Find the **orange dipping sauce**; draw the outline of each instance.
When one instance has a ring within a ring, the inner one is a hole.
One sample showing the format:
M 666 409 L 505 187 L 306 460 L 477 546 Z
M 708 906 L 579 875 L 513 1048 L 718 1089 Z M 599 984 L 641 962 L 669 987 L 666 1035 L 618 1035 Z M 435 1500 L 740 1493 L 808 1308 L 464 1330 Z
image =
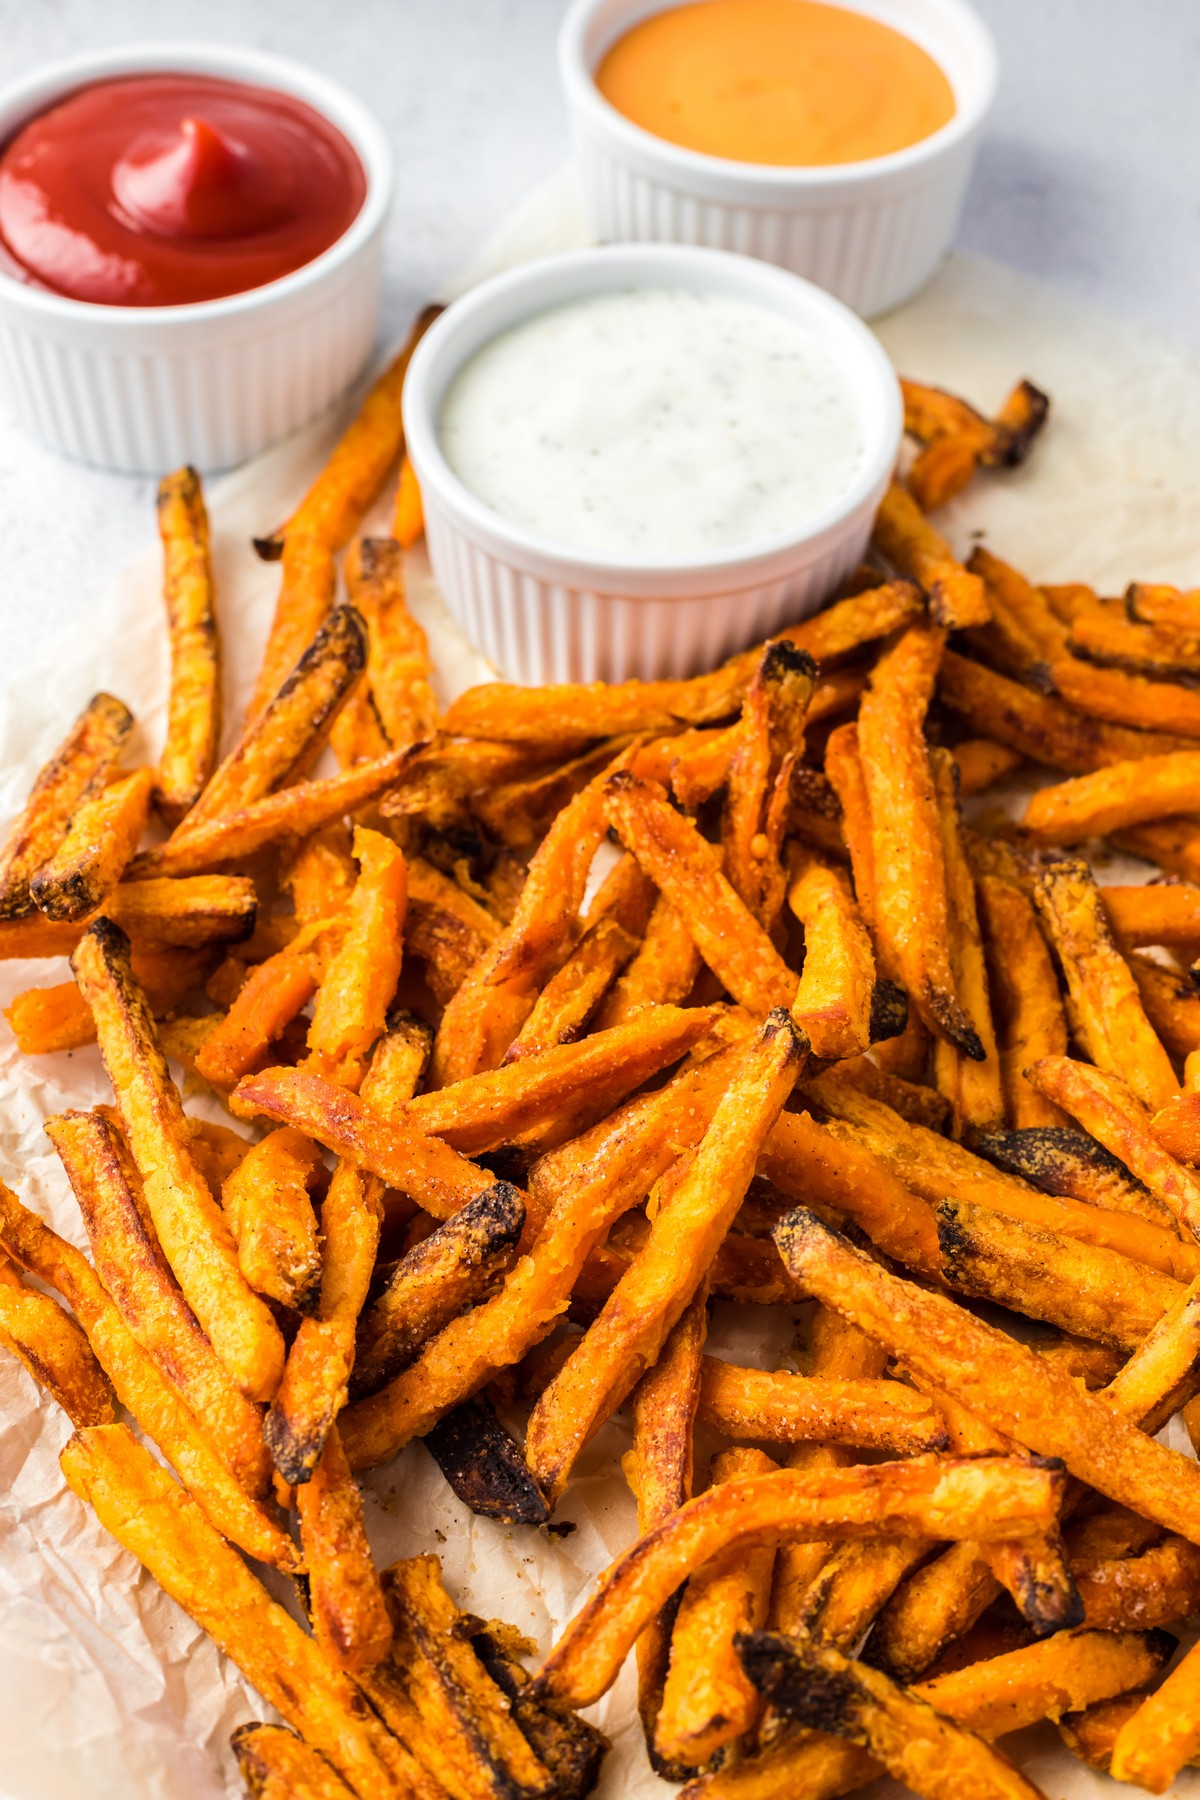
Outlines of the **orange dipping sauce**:
M 864 14 L 815 0 L 694 0 L 648 17 L 621 37 L 606 54 L 594 76 L 599 91 L 624 117 L 653 135 L 689 149 L 727 160 L 785 166 L 836 165 L 882 157 L 922 141 L 948 123 L 956 111 L 952 86 L 938 63 L 911 39 Z

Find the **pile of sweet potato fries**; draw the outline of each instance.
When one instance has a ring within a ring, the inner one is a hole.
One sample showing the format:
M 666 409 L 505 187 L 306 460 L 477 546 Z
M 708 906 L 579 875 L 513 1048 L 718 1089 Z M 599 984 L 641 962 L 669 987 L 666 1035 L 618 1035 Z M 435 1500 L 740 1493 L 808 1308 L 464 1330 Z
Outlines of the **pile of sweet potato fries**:
M 577 1713 L 606 1692 L 632 1649 L 650 1762 L 694 1800 L 835 1796 L 887 1772 L 931 1800 L 1010 1800 L 1039 1793 L 994 1741 L 1047 1718 L 1082 1761 L 1159 1793 L 1200 1749 L 1200 1650 L 1180 1658 L 1165 1626 L 1200 1613 L 1200 1466 L 1154 1434 L 1200 1435 L 1200 995 L 1200 594 L 1135 584 L 1123 601 L 1031 582 L 983 548 L 963 567 L 927 516 L 976 475 L 1024 460 L 1047 404 L 1022 382 L 992 421 L 938 390 L 905 382 L 906 425 L 920 452 L 881 506 L 869 565 L 816 617 L 696 678 L 580 688 L 474 687 L 438 716 L 424 635 L 404 604 L 404 547 L 420 533 L 419 495 L 402 464 L 394 539 L 354 537 L 402 450 L 399 401 L 408 351 L 385 372 L 297 512 L 258 549 L 281 560 L 281 593 L 247 722 L 221 761 L 219 640 L 202 488 L 190 469 L 165 478 L 158 499 L 173 672 L 167 742 L 157 768 L 121 768 L 132 717 L 117 698 L 97 695 L 39 778 L 0 855 L 0 955 L 69 957 L 74 980 L 21 993 L 7 1019 L 31 1057 L 98 1042 L 115 1102 L 46 1121 L 87 1228 L 91 1260 L 0 1188 L 0 1336 L 75 1423 L 61 1462 L 69 1486 L 233 1659 L 289 1726 L 246 1725 L 233 1742 L 250 1793 L 284 1799 L 571 1800 L 594 1786 L 606 1743 Z M 420 1437 L 465 1505 L 530 1532 L 546 1525 L 595 1433 L 628 1405 L 639 1534 L 532 1675 L 515 1632 L 458 1610 L 433 1555 L 375 1568 L 356 1478 Z M 704 1353 L 710 1305 L 812 1304 L 788 1369 L 749 1368 Z M 1159 868 L 1148 885 L 1100 885 L 1079 849 L 1100 839 Z M 1033 763 L 1057 772 L 1016 821 L 981 792 Z M 310 1631 L 272 1598 L 245 1557 L 298 1577 Z M 228 1126 L 188 1117 L 182 1097 L 204 1089 L 226 1102 Z M 728 1443 L 693 1477 L 696 1422 Z

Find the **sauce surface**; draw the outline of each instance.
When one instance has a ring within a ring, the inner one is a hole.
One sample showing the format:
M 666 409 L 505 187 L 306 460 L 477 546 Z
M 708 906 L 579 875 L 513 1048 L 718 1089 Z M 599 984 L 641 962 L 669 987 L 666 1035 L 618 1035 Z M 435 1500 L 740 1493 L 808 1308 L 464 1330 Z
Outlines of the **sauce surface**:
M 547 311 L 496 337 L 469 360 L 449 388 L 440 413 L 439 436 L 447 461 L 467 488 L 502 516 L 572 549 L 657 562 L 682 561 L 759 544 L 812 520 L 847 489 L 863 460 L 863 431 L 855 397 L 832 357 L 804 327 L 767 308 L 735 297 L 647 287 L 600 294 Z
M 343 234 L 363 206 L 366 175 L 352 145 L 327 119 L 293 95 L 211 76 L 166 73 L 115 77 L 82 88 L 28 122 L 0 152 L 0 239 L 12 272 L 65 296 L 93 303 L 130 306 L 174 305 L 220 298 L 262 286 L 311 262 Z
M 956 111 L 952 85 L 938 64 L 911 39 L 866 15 L 814 0 L 696 0 L 650 16 L 624 34 L 605 55 L 594 77 L 600 92 L 620 113 L 653 135 L 692 150 L 727 159 L 760 164 L 803 166 L 842 164 L 884 156 L 917 143 L 947 124 Z

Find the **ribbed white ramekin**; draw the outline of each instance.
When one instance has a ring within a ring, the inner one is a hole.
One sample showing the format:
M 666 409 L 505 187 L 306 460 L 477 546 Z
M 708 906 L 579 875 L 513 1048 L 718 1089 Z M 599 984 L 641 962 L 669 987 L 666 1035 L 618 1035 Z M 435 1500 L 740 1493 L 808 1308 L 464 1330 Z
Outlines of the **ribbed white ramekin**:
M 0 389 L 20 425 L 54 449 L 77 459 L 123 471 L 160 474 L 187 461 L 203 469 L 219 469 L 246 459 L 316 415 L 341 394 L 363 370 L 372 352 L 379 311 L 383 232 L 392 194 L 392 163 L 385 137 L 368 110 L 344 89 L 292 61 L 251 50 L 210 44 L 145 44 L 80 56 L 53 66 L 0 93 L 0 143 L 55 100 L 92 81 L 129 73 L 164 71 L 218 75 L 295 94 L 331 120 L 351 142 L 364 167 L 368 188 L 361 211 L 341 239 L 308 265 L 268 285 L 226 298 L 175 307 L 118 307 L 79 302 L 48 292 L 0 270 Z
M 759 261 L 705 249 L 657 245 L 584 250 L 553 256 L 495 277 L 453 303 L 423 338 L 409 366 L 404 395 L 405 441 L 423 492 L 427 542 L 433 570 L 448 607 L 471 641 L 509 678 L 528 684 L 663 677 L 692 673 L 810 613 L 861 558 L 898 452 L 902 418 L 897 379 L 876 338 L 846 307 L 808 283 Z M 854 483 L 836 503 L 806 527 L 740 554 L 720 553 L 685 564 L 645 563 L 576 553 L 502 517 L 474 496 L 451 469 L 439 445 L 438 422 L 445 391 L 468 359 L 494 336 L 545 309 L 600 292 L 640 286 L 724 293 L 769 306 L 807 326 L 836 360 L 859 405 L 866 451 Z
M 774 262 L 820 285 L 869 318 L 910 297 L 932 276 L 953 238 L 984 121 L 994 96 L 997 74 L 995 51 L 987 28 L 964 0 L 839 0 L 906 34 L 937 60 L 953 86 L 957 112 L 944 128 L 905 150 L 863 162 L 821 167 L 778 167 L 725 160 L 668 143 L 630 122 L 601 96 L 592 75 L 605 53 L 633 25 L 664 8 L 665 0 L 573 0 L 560 30 L 559 57 L 585 211 L 594 234 L 603 242 L 652 241 L 718 247 Z

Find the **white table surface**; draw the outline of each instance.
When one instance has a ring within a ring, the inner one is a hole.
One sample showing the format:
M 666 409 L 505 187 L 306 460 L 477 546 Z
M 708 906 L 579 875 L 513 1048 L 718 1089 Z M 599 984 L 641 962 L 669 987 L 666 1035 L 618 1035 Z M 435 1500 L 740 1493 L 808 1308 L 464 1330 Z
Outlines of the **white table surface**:
M 396 152 L 399 180 L 389 240 L 383 339 L 396 338 L 415 309 L 468 260 L 481 240 L 527 191 L 561 164 L 568 148 L 554 65 L 554 38 L 563 0 L 204 0 L 0 0 L 0 82 L 83 49 L 142 38 L 208 37 L 250 44 L 307 60 L 357 91 L 379 113 Z M 1200 342 L 1200 143 L 1194 92 L 1200 68 L 1200 9 L 1195 0 L 975 0 L 998 37 L 1004 79 L 961 226 L 960 241 L 1147 324 Z M 153 483 L 64 463 L 21 435 L 0 416 L 0 642 L 7 674 L 64 625 L 86 615 L 88 597 L 146 545 L 153 530 Z

